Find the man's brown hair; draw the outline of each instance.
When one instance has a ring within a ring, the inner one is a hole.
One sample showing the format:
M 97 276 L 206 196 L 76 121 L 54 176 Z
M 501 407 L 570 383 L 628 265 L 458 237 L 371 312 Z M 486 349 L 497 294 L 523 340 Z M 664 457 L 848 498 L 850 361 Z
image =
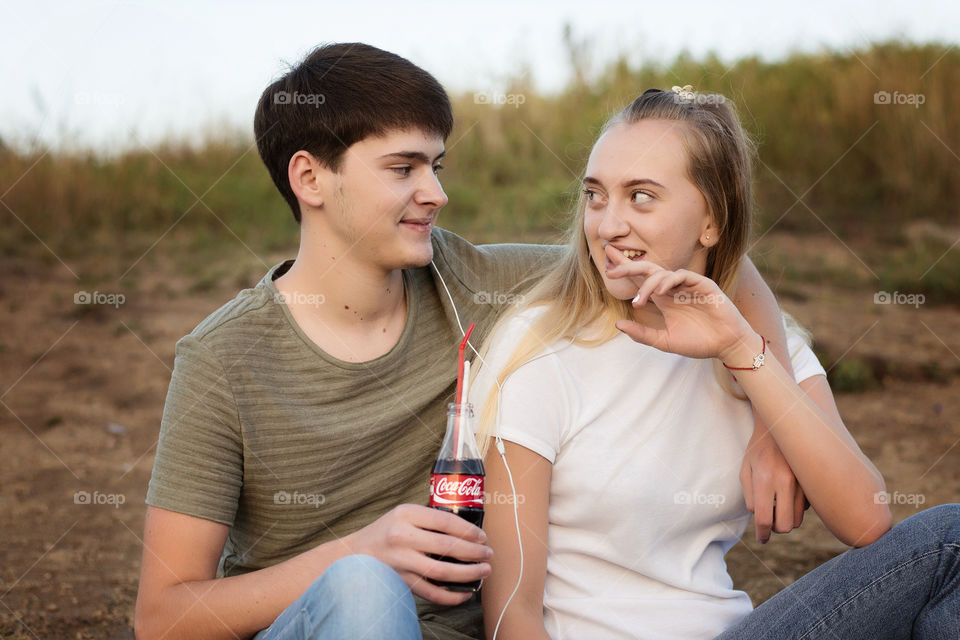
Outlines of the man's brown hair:
M 433 76 L 404 58 L 363 43 L 338 43 L 319 46 L 285 74 L 266 88 L 259 101 L 254 118 L 254 129 L 259 153 L 273 180 L 299 223 L 301 218 L 299 203 L 289 183 L 288 168 L 290 159 L 297 151 L 304 150 L 333 171 L 338 170 L 344 153 L 349 146 L 368 137 L 383 135 L 391 131 L 415 129 L 447 139 L 453 126 L 452 108 L 446 92 Z

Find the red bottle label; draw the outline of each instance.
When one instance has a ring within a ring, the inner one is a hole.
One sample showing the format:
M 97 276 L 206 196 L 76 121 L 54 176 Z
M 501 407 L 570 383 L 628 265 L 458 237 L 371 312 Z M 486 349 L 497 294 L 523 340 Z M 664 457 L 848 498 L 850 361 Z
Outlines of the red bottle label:
M 468 507 L 482 508 L 484 499 L 484 476 L 451 474 L 431 474 L 431 481 L 429 507 Z

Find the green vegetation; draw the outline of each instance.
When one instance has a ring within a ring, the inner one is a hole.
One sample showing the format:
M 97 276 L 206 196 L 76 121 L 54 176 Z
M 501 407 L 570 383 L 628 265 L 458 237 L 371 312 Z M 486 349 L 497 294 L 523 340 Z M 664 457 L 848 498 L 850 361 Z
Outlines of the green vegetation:
M 927 238 L 920 242 L 912 243 L 904 249 L 893 251 L 880 274 L 881 289 L 891 292 L 902 292 L 922 297 L 923 303 L 942 304 L 960 304 L 960 238 L 953 239 L 939 238 Z
M 479 104 L 472 93 L 454 97 L 457 126 L 450 139 L 443 182 L 451 200 L 442 217 L 443 225 L 476 240 L 522 241 L 553 240 L 566 225 L 586 155 L 601 123 L 645 88 L 692 84 L 699 92 L 719 91 L 733 100 L 758 143 L 756 190 L 758 235 L 771 227 L 796 234 L 834 233 L 849 245 L 871 255 L 881 288 L 926 294 L 929 303 L 960 301 L 960 252 L 954 246 L 960 195 L 960 50 L 942 44 L 904 44 L 890 42 L 852 51 L 794 55 L 776 62 L 747 57 L 728 66 L 713 56 L 698 61 L 684 54 L 667 64 L 637 68 L 627 54 L 594 76 L 580 68 L 572 46 L 573 80 L 560 94 L 544 96 L 519 79 L 504 93 L 523 96 L 522 104 Z M 0 145 L 0 194 L 7 209 L 0 218 L 0 248 L 4 253 L 70 257 L 100 252 L 128 265 L 149 250 L 158 237 L 195 252 L 271 252 L 296 246 L 296 225 L 261 164 L 249 134 L 236 132 L 191 144 L 176 141 L 116 154 L 88 151 L 18 150 Z M 920 219 L 940 228 L 939 237 L 907 242 L 905 227 Z M 919 93 L 922 105 L 876 103 L 875 93 L 887 91 L 894 100 Z M 819 265 L 796 267 L 807 278 Z
M 831 387 L 836 393 L 849 392 L 860 392 L 872 390 L 879 388 L 880 384 L 871 368 L 864 361 L 857 359 L 848 359 L 840 362 L 829 372 L 828 376 Z

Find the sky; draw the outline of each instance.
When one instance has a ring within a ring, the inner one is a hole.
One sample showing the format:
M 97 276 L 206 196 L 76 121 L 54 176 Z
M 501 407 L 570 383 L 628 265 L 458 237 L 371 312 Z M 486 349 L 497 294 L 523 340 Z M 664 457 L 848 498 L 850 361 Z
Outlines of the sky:
M 597 69 L 621 52 L 635 65 L 668 60 L 685 50 L 698 58 L 712 51 L 728 62 L 750 54 L 773 60 L 794 51 L 847 50 L 890 38 L 960 44 L 960 3 L 943 1 L 848 1 L 774 2 L 770 0 L 651 2 L 641 0 L 463 1 L 408 0 L 402 3 L 356 0 L 346 2 L 142 1 L 130 0 L 58 2 L 2 0 L 0 10 L 4 34 L 0 44 L 0 137 L 8 144 L 124 148 L 164 138 L 192 139 L 223 130 L 251 131 L 254 106 L 264 87 L 319 42 L 363 41 L 400 54 L 430 71 L 452 92 L 474 91 L 497 92 L 509 77 L 527 72 L 536 89 L 547 92 L 562 89 L 570 71 L 561 35 L 568 24 L 576 40 L 590 42 L 590 58 Z

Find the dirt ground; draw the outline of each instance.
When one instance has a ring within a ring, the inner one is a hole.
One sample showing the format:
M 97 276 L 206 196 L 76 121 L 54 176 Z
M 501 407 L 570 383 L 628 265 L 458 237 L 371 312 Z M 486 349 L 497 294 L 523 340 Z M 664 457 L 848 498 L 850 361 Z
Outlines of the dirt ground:
M 248 255 L 240 268 L 226 264 L 201 273 L 178 266 L 186 263 L 157 254 L 143 261 L 121 280 L 116 278 L 129 264 L 119 262 L 109 277 L 89 278 L 83 263 L 1 258 L 4 277 L 0 282 L 0 519 L 0 638 L 132 638 L 133 607 L 136 594 L 145 497 L 167 384 L 173 363 L 174 343 L 241 287 L 254 284 L 266 268 Z M 841 288 L 826 282 L 785 281 L 775 269 L 766 274 L 784 306 L 813 331 L 825 368 L 854 358 L 866 363 L 882 384 L 873 390 L 838 394 L 838 404 L 851 432 L 885 476 L 896 522 L 928 506 L 960 500 L 960 315 L 955 307 L 874 303 L 875 290 Z M 751 541 L 752 529 L 727 557 L 735 580 L 758 604 L 820 563 L 845 550 L 810 511 L 802 529 L 762 547 Z M 855 261 L 830 239 L 796 241 L 772 236 L 763 246 L 778 243 L 793 251 L 792 260 L 820 259 L 823 246 L 841 263 Z M 101 301 L 119 302 L 109 294 L 123 294 L 123 304 L 77 305 L 73 299 L 79 291 L 97 292 Z M 270 265 L 286 256 L 269 256 Z

